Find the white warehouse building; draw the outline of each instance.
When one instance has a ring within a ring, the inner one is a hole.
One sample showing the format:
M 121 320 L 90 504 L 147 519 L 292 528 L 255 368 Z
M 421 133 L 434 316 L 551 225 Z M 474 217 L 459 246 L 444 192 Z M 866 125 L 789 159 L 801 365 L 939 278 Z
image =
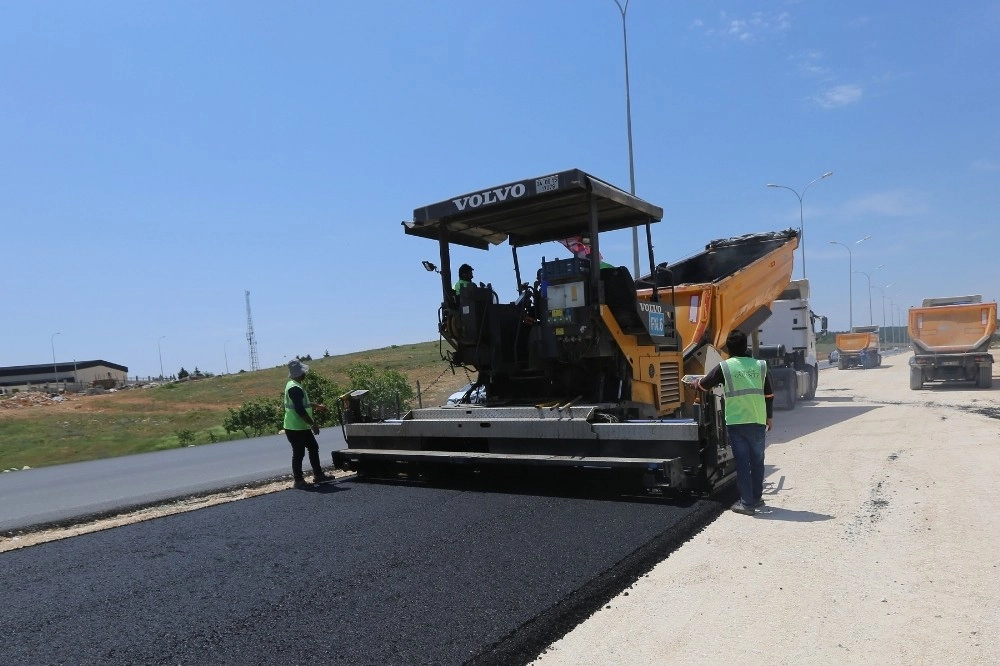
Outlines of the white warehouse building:
M 10 392 L 15 389 L 24 390 L 40 386 L 60 386 L 64 388 L 72 385 L 78 388 L 92 386 L 98 381 L 107 386 L 120 386 L 126 383 L 128 375 L 128 367 L 102 360 L 89 360 L 44 364 L 0 367 L 0 389 Z

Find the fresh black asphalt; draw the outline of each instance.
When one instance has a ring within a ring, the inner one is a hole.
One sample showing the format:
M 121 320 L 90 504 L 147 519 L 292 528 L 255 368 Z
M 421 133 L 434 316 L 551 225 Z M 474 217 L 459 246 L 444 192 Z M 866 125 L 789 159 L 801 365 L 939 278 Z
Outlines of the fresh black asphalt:
M 601 607 L 718 514 L 724 503 L 689 499 L 667 501 L 346 481 L 306 491 L 289 490 L 0 554 L 3 601 L 0 605 L 1 664 L 525 664 L 550 643 Z

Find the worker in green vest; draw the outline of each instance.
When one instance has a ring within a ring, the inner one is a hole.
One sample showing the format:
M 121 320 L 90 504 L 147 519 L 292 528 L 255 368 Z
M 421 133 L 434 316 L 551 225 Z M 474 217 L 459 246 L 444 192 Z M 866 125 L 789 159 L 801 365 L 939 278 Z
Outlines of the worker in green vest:
M 473 268 L 468 264 L 462 264 L 459 269 L 459 280 L 455 282 L 454 289 L 456 294 L 460 294 L 463 287 L 474 284 L 473 281 Z
M 735 462 L 740 499 L 731 508 L 735 512 L 750 516 L 765 506 L 763 499 L 764 457 L 766 432 L 772 430 L 773 393 L 765 361 L 752 358 L 748 349 L 747 335 L 741 331 L 733 330 L 727 338 L 726 349 L 730 356 L 695 384 L 699 389 L 707 391 L 721 384 L 724 390 L 726 431 Z
M 326 406 L 319 403 L 313 405 L 302 383 L 308 369 L 307 365 L 296 359 L 288 362 L 289 378 L 284 389 L 284 417 L 283 426 L 286 437 L 292 448 L 293 488 L 304 489 L 309 487 L 303 477 L 302 467 L 304 455 L 308 451 L 309 459 L 313 472 L 313 483 L 319 483 L 331 479 L 324 474 L 319 455 L 318 444 L 315 437 L 321 431 L 314 417 L 314 412 L 326 411 Z

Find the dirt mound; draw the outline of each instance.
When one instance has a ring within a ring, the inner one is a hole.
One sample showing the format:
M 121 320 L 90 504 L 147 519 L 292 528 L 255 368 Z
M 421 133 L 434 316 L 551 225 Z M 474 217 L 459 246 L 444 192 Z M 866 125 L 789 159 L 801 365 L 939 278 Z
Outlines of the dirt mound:
M 48 394 L 39 392 L 20 392 L 6 398 L 0 399 L 0 409 L 21 409 L 33 407 L 40 407 L 57 405 L 61 405 L 71 401 L 72 398 L 62 395 L 52 396 Z

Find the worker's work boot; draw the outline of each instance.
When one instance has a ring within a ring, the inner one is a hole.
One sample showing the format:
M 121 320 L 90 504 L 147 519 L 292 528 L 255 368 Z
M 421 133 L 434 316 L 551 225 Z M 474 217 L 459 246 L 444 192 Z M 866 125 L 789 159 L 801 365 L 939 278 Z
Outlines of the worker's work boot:
M 737 501 L 731 508 L 732 511 L 738 513 L 745 515 L 754 515 L 755 511 L 753 507 L 745 504 L 741 501 Z
M 313 483 L 320 483 L 333 480 L 333 477 L 327 475 L 322 472 L 317 472 L 319 473 L 314 473 L 313 478 Z
M 307 489 L 311 486 L 303 479 L 294 479 L 292 486 L 294 489 Z

